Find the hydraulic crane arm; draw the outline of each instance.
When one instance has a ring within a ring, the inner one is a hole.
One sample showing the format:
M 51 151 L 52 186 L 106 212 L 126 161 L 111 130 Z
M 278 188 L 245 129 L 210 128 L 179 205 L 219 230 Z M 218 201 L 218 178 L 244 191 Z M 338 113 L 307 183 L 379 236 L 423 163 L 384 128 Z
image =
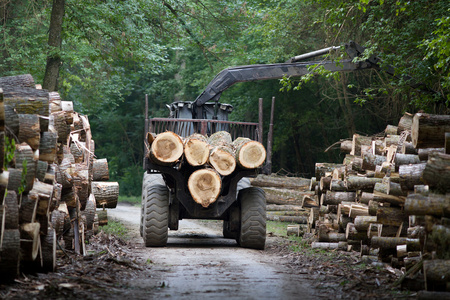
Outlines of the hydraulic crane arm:
M 355 43 L 351 42 L 345 45 L 347 53 L 351 59 L 345 60 L 338 63 L 329 60 L 319 61 L 297 62 L 300 60 L 326 54 L 333 50 L 339 49 L 341 47 L 330 47 L 294 57 L 285 63 L 252 65 L 232 67 L 223 70 L 212 80 L 201 94 L 197 98 L 194 102 L 196 109 L 196 118 L 202 118 L 203 113 L 202 106 L 209 101 L 214 101 L 218 102 L 222 92 L 234 84 L 240 82 L 244 82 L 260 80 L 275 79 L 280 79 L 285 76 L 292 77 L 299 77 L 310 73 L 309 67 L 314 66 L 321 66 L 329 71 L 354 71 L 360 69 L 365 69 L 374 67 L 378 61 L 376 57 L 372 57 L 365 61 L 355 63 L 351 62 L 353 58 L 360 55 L 365 49 Z

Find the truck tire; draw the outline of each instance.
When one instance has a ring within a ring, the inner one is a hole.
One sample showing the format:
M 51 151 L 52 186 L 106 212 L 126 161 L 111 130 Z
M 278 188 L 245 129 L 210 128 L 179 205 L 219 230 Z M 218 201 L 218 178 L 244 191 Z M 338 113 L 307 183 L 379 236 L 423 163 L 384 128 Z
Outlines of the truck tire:
M 140 222 L 140 226 L 139 230 L 140 232 L 140 236 L 143 237 L 144 213 L 144 210 L 146 198 L 147 188 L 152 182 L 164 185 L 164 181 L 161 175 L 159 174 L 150 174 L 146 172 L 145 172 L 143 176 L 142 184 L 141 201 L 141 209 Z
M 224 238 L 235 239 L 237 239 L 239 235 L 239 228 L 238 228 L 240 220 L 240 215 L 239 206 L 237 206 L 233 204 L 229 209 L 228 215 L 228 219 L 224 220 L 223 223 L 223 234 Z M 244 177 L 238 182 L 236 190 L 237 190 L 237 194 L 241 189 L 247 188 L 251 186 L 249 178 Z M 233 225 L 237 223 L 237 226 Z M 236 198 L 237 200 L 237 195 Z
M 148 184 L 147 189 L 144 210 L 143 236 L 144 242 L 146 247 L 159 247 L 166 246 L 168 237 L 169 202 L 169 193 L 168 189 L 165 185 L 155 184 Z
M 241 247 L 263 250 L 265 246 L 266 234 L 266 200 L 264 191 L 260 188 L 254 187 L 249 187 L 239 191 L 238 200 L 240 204 L 241 210 L 240 214 L 241 218 L 240 223 L 240 229 L 238 242 Z

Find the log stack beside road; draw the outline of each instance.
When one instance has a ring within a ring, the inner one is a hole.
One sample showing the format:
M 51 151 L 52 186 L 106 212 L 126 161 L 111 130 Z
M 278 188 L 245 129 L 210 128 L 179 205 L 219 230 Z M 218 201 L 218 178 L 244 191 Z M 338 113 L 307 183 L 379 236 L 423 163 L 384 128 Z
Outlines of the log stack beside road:
M 450 151 L 446 139 L 450 130 L 450 116 L 433 115 L 422 113 L 413 115 L 406 113 L 401 119 L 398 126 L 387 126 L 384 137 L 366 137 L 355 134 L 350 147 L 348 142 L 341 143 L 341 150 L 347 153 L 342 164 L 316 163 L 316 177 L 311 180 L 318 183 L 319 188 L 315 190 L 315 196 L 320 198 L 319 207 L 311 209 L 308 225 L 309 231 L 315 234 L 318 241 L 312 246 L 329 249 L 348 249 L 360 251 L 362 261 L 389 263 L 394 267 L 401 268 L 405 273 L 398 283 L 416 280 L 415 284 L 429 291 L 443 291 L 450 292 L 450 267 L 441 267 L 450 265 Z M 418 273 L 422 274 L 423 282 L 418 279 Z
M 95 144 L 92 135 L 88 117 L 73 111 L 73 102 L 61 100 L 58 93 L 35 88 L 34 80 L 30 74 L 0 78 L 0 260 L 0 275 L 2 279 L 13 280 L 21 270 L 40 271 L 54 271 L 57 245 L 82 254 L 84 242 L 93 231 L 96 206 L 113 207 L 117 203 L 118 191 L 118 183 L 103 182 L 109 179 L 107 163 L 105 159 L 94 159 Z

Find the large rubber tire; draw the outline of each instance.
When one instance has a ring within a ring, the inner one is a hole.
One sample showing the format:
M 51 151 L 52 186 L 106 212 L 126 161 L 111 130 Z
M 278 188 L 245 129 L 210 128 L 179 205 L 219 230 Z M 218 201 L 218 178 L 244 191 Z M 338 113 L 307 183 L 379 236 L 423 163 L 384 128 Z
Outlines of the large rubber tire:
M 236 218 L 240 218 L 239 214 L 240 214 L 239 210 L 240 208 L 233 205 L 229 209 L 228 215 L 228 219 L 227 219 L 223 221 L 223 234 L 224 238 L 235 239 L 239 238 L 239 230 L 233 230 L 229 227 L 231 227 L 231 222 L 233 222 L 235 217 Z M 245 188 L 247 188 L 251 186 L 249 178 L 244 177 L 238 182 L 237 187 L 237 193 L 241 190 Z M 237 195 L 236 198 L 237 200 Z
M 266 234 L 266 199 L 264 191 L 260 188 L 254 187 L 249 187 L 239 191 L 238 199 L 241 209 L 240 231 L 238 241 L 239 245 L 242 247 L 262 250 L 265 246 Z
M 140 222 L 140 226 L 139 230 L 140 232 L 140 236 L 143 237 L 144 216 L 144 210 L 146 199 L 147 189 L 150 184 L 159 184 L 164 185 L 164 181 L 161 175 L 159 174 L 148 174 L 146 171 L 143 176 L 142 184 L 141 199 L 141 209 Z
M 169 202 L 169 191 L 165 185 L 156 184 L 150 184 L 147 188 L 145 205 L 144 210 L 143 238 L 146 247 L 159 247 L 166 246 L 168 237 Z

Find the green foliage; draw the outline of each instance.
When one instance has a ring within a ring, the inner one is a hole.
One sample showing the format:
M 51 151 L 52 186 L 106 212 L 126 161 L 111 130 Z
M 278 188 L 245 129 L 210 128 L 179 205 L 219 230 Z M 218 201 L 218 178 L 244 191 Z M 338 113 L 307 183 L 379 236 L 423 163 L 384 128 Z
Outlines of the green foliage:
M 12 138 L 7 137 L 9 136 L 5 136 L 5 142 L 4 161 L 4 169 L 7 170 L 9 165 L 13 160 L 15 156 L 15 148 L 16 150 L 15 144 L 15 140 Z
M 20 185 L 18 188 L 18 193 L 19 195 L 23 193 L 24 192 L 27 185 L 27 177 L 26 179 L 27 171 L 27 160 L 25 160 L 22 162 L 22 166 L 21 181 Z
M 381 69 L 344 74 L 329 72 L 320 67 L 311 67 L 308 74 L 300 78 L 239 83 L 222 93 L 221 102 L 233 104 L 234 111 L 230 119 L 241 121 L 258 121 L 258 98 L 264 98 L 264 138 L 269 127 L 270 99 L 276 96 L 273 150 L 273 171 L 282 170 L 304 176 L 313 174 L 315 161 L 340 162 L 343 158 L 337 150 L 323 151 L 340 139 L 349 138 L 355 133 L 372 134 L 380 132 L 389 124 L 395 124 L 405 111 L 414 112 L 419 109 L 434 113 L 448 113 L 450 84 L 449 1 L 359 0 L 300 0 L 203 1 L 101 0 L 66 0 L 62 48 L 54 50 L 47 46 L 51 1 L 21 0 L 0 4 L 0 24 L 3 38 L 0 44 L 0 76 L 31 73 L 37 83 L 42 83 L 47 55 L 57 50 L 63 61 L 60 71 L 59 90 L 64 100 L 73 101 L 76 110 L 89 116 L 96 146 L 96 157 L 108 157 L 111 180 L 119 181 L 121 197 L 139 196 L 141 189 L 144 123 L 144 95 L 149 94 L 149 117 L 165 117 L 168 112 L 165 105 L 175 101 L 193 101 L 220 70 L 230 66 L 284 62 L 293 56 L 333 45 L 342 45 L 352 39 L 366 47 L 362 57 L 355 59 L 356 63 L 376 54 L 381 60 Z M 338 62 L 347 58 L 343 50 L 313 60 L 332 59 Z M 381 70 L 388 65 L 395 66 L 395 77 L 387 75 Z
M 113 221 L 109 220 L 107 225 L 103 226 L 100 227 L 101 231 L 105 232 L 107 234 L 113 235 L 119 237 L 126 237 L 128 230 L 124 227 L 122 223 L 115 221 Z

